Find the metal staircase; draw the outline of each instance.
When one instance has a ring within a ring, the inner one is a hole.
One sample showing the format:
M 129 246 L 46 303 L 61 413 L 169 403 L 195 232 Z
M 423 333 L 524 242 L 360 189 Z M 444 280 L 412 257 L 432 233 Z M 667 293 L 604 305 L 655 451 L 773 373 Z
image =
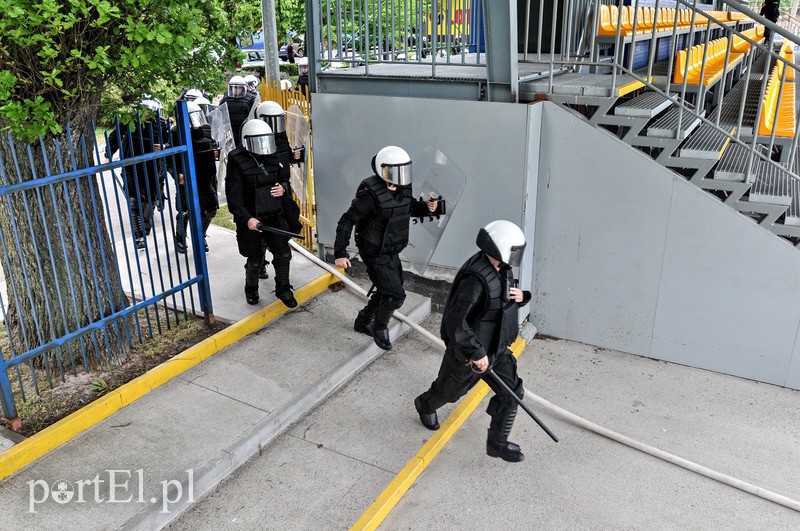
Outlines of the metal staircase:
M 576 110 L 591 123 L 613 134 L 632 147 L 649 155 L 658 163 L 683 177 L 765 228 L 800 248 L 800 159 L 797 146 L 798 130 L 793 137 L 766 136 L 760 129 L 761 104 L 771 69 L 779 64 L 786 71 L 796 72 L 799 68 L 793 60 L 783 57 L 770 46 L 751 42 L 750 51 L 734 70 L 722 72 L 721 80 L 714 89 L 702 86 L 687 92 L 686 83 L 670 85 L 673 59 L 655 61 L 656 57 L 651 52 L 648 65 L 636 67 L 628 52 L 622 53 L 626 42 L 618 36 L 610 63 L 594 64 L 588 69 L 576 60 L 575 70 L 595 70 L 594 73 L 568 74 L 520 85 L 520 95 L 535 95 L 530 100 L 541 99 L 544 92 L 548 99 Z M 684 41 L 695 45 L 723 35 L 731 42 L 743 35 L 736 24 L 727 27 L 720 21 L 713 34 L 710 28 L 701 38 L 686 37 Z M 714 12 L 708 13 L 679 0 L 680 8 L 691 8 L 693 17 L 706 16 L 714 23 L 721 14 Z M 795 83 L 781 80 L 781 90 L 795 90 Z M 668 74 L 655 77 L 651 74 L 662 71 Z M 750 11 L 744 15 L 759 18 Z M 775 111 L 775 124 L 781 116 Z M 787 36 L 790 42 L 800 41 Z

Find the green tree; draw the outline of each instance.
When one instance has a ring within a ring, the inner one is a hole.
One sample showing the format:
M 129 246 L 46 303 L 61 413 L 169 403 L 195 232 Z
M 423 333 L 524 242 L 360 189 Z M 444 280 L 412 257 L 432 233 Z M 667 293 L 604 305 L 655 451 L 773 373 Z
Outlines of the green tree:
M 235 45 L 238 28 L 253 23 L 233 0 L 0 0 L 0 127 L 0 156 L 4 162 L 3 184 L 14 184 L 47 175 L 44 153 L 50 161 L 65 160 L 66 171 L 84 168 L 87 163 L 80 154 L 74 163 L 68 152 L 87 153 L 90 165 L 95 142 L 91 125 L 100 116 L 102 98 L 116 106 L 105 110 L 107 116 L 117 114 L 120 105 L 133 104 L 146 92 L 170 102 L 183 87 L 198 86 L 209 89 L 219 88 L 240 54 Z M 34 295 L 17 305 L 10 290 L 9 333 L 18 351 L 23 342 L 20 329 L 34 329 L 33 311 L 46 316 L 45 300 L 58 301 L 58 287 L 69 286 L 68 268 L 75 276 L 79 270 L 91 284 L 87 290 L 74 290 L 77 304 L 67 306 L 68 320 L 38 319 L 39 334 L 28 338 L 30 348 L 63 334 L 65 327 L 85 326 L 92 316 L 127 304 L 118 278 L 96 278 L 86 260 L 80 261 L 79 255 L 107 256 L 105 267 L 115 273 L 114 253 L 107 235 L 95 235 L 75 230 L 76 243 L 48 268 L 50 274 L 27 283 Z M 71 181 L 51 194 L 17 193 L 0 200 L 0 234 L 6 243 L 18 241 L 18 252 L 8 252 L 2 262 L 7 279 L 25 286 L 24 269 L 38 271 L 35 249 L 48 249 L 45 224 L 59 217 L 64 224 L 70 219 L 68 208 L 98 189 L 97 183 L 83 178 L 80 183 Z M 128 355 L 125 341 L 107 337 L 94 344 L 118 360 Z M 25 211 L 25 205 L 34 210 L 28 231 L 13 232 L 12 212 L 19 218 Z M 19 169 L 11 162 L 16 152 Z M 97 216 L 105 223 L 101 208 Z M 32 155 L 27 157 L 29 141 Z M 68 123 L 72 134 L 66 135 Z

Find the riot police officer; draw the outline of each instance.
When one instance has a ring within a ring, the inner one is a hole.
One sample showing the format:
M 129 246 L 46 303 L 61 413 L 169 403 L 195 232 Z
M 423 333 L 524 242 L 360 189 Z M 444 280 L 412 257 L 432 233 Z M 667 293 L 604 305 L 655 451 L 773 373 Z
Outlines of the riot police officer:
M 388 330 L 388 324 L 394 311 L 402 306 L 406 296 L 403 287 L 403 273 L 399 255 L 408 243 L 410 216 L 422 217 L 436 211 L 439 202 L 433 200 L 426 202 L 413 198 L 411 187 L 411 159 L 406 151 L 396 146 L 385 146 L 373 157 L 372 164 L 374 175 L 363 180 L 360 184 L 349 209 L 341 217 L 337 226 L 334 252 L 336 267 L 349 268 L 351 264 L 346 250 L 354 225 L 356 229 L 355 241 L 375 291 L 367 304 L 359 313 L 354 323 L 354 330 L 371 335 L 378 346 L 386 351 L 392 348 Z
M 290 181 L 290 164 L 300 164 L 303 160 L 305 150 L 304 146 L 293 150 L 290 145 L 286 131 L 286 114 L 281 105 L 273 101 L 266 101 L 259 104 L 255 111 L 255 117 L 267 123 L 274 133 L 276 146 L 276 153 L 281 164 L 282 179 L 286 181 Z M 259 278 L 263 279 L 267 279 L 268 275 L 266 267 L 270 263 L 265 259 L 262 267 L 259 271 Z
M 526 243 L 524 233 L 514 224 L 503 219 L 489 223 L 479 230 L 476 243 L 480 250 L 464 263 L 454 279 L 442 317 L 441 332 L 446 348 L 437 378 L 428 390 L 417 397 L 414 404 L 423 425 L 432 431 L 440 428 L 436 410 L 445 404 L 455 402 L 465 394 L 482 378 L 495 393 L 486 409 L 491 418 L 486 447 L 487 454 L 511 462 L 521 462 L 525 457 L 517 444 L 507 441 L 517 412 L 517 402 L 498 384 L 485 374 L 490 365 L 495 372 L 520 399 L 524 396 L 523 381 L 518 377 L 516 359 L 508 348 L 518 335 L 518 307 L 527 303 L 531 297 L 530 292 L 518 289 L 515 285 L 511 267 L 519 265 Z
M 217 195 L 217 173 L 215 157 L 216 144 L 211 135 L 211 128 L 207 122 L 205 114 L 199 104 L 200 97 L 193 102 L 187 102 L 187 108 L 190 126 L 196 178 L 196 191 L 198 198 L 202 223 L 205 249 L 208 252 L 208 246 L 205 239 L 207 230 L 219 207 Z M 176 175 L 177 179 L 176 196 L 176 228 L 175 239 L 177 252 L 183 254 L 187 252 L 186 238 L 191 204 L 191 198 L 186 195 L 184 158 L 176 156 Z M 172 145 L 178 145 L 180 141 L 178 126 L 172 128 Z
M 241 147 L 241 131 L 243 124 L 249 119 L 254 100 L 254 97 L 247 92 L 247 84 L 244 77 L 236 75 L 230 78 L 227 92 L 219 104 L 227 103 L 230 121 L 236 147 Z
M 237 241 L 240 254 L 247 258 L 245 270 L 245 296 L 248 304 L 257 304 L 259 300 L 258 285 L 258 276 L 267 248 L 272 254 L 272 261 L 275 272 L 275 295 L 289 308 L 297 306 L 289 279 L 291 252 L 288 242 L 288 236 L 264 230 L 264 226 L 290 232 L 298 232 L 301 228 L 299 221 L 299 208 L 292 198 L 289 180 L 283 180 L 279 159 L 275 156 L 276 151 L 274 134 L 268 124 L 261 120 L 251 119 L 242 126 L 241 139 L 242 147 L 233 150 L 229 155 L 226 182 L 226 193 L 229 207 L 237 227 Z
M 108 161 L 119 148 L 122 159 L 155 152 L 169 146 L 170 132 L 166 119 L 162 117 L 163 107 L 157 99 L 148 97 L 141 100 L 142 113 L 140 121 L 132 126 L 119 126 L 119 136 L 116 128 L 110 133 L 104 160 Z M 154 203 L 160 203 L 162 186 L 162 169 L 160 161 L 152 161 L 124 166 L 125 188 L 128 199 L 136 249 L 145 249 L 145 235 L 149 235 L 152 225 L 152 218 Z

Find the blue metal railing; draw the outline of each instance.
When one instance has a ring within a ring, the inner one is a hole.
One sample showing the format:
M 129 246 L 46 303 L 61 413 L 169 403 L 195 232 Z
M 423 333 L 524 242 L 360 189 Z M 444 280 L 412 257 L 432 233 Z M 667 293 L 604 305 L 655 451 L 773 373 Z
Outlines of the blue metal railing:
M 111 135 L 104 133 L 106 145 L 103 149 L 85 136 L 97 137 L 94 125 L 76 138 L 69 126 L 61 137 L 25 144 L 8 135 L 0 155 L 0 269 L 6 282 L 0 285 L 0 314 L 8 336 L 0 342 L 0 404 L 5 418 L 17 418 L 16 400 L 26 401 L 31 388 L 38 394 L 42 391 L 41 379 L 51 388 L 68 374 L 101 366 L 126 355 L 134 342 L 141 342 L 201 311 L 209 322 L 213 315 L 192 146 L 186 104 L 176 106 L 177 127 L 170 131 L 166 121 L 156 115 L 155 121 L 138 119 L 130 127 L 116 122 Z M 189 210 L 190 253 L 178 254 L 175 243 L 176 214 Z M 178 166 L 184 174 L 185 196 L 190 203 L 182 206 L 176 178 Z M 110 159 L 109 146 L 119 147 L 119 160 L 100 163 L 104 155 Z

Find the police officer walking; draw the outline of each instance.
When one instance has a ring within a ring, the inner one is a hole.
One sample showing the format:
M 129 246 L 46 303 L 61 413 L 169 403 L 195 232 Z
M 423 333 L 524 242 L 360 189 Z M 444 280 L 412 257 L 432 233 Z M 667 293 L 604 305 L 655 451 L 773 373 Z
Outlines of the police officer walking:
M 445 404 L 456 402 L 482 378 L 495 393 L 488 405 L 487 412 L 491 417 L 486 446 L 487 455 L 511 462 L 523 461 L 524 455 L 517 444 L 508 441 L 517 411 L 517 402 L 496 382 L 485 373 L 490 366 L 500 379 L 521 399 L 524 395 L 523 381 L 518 377 L 516 359 L 508 348 L 518 335 L 518 307 L 530 301 L 531 293 L 515 287 L 511 267 L 519 265 L 526 243 L 524 233 L 514 224 L 503 219 L 488 224 L 479 231 L 476 243 L 480 250 L 465 262 L 455 277 L 442 317 L 441 332 L 446 348 L 437 377 L 428 390 L 417 397 L 414 404 L 423 425 L 428 429 L 437 430 L 439 426 L 436 410 Z
M 290 164 L 300 164 L 303 160 L 305 152 L 305 146 L 293 150 L 290 145 L 286 131 L 286 114 L 281 105 L 273 101 L 266 101 L 259 104 L 255 111 L 255 117 L 267 123 L 273 131 L 276 147 L 276 154 L 280 163 L 281 181 L 290 182 Z M 270 263 L 265 259 L 259 272 L 259 279 L 267 279 L 268 275 L 266 267 Z
M 205 113 L 197 102 L 199 99 L 187 102 L 187 108 L 191 133 L 191 139 L 193 150 L 197 192 L 202 223 L 205 250 L 208 251 L 208 246 L 205 240 L 208 227 L 214 217 L 219 206 L 217 195 L 217 172 L 215 156 L 216 144 L 211 135 L 211 128 L 206 119 Z M 175 239 L 177 252 L 183 254 L 187 252 L 186 238 L 191 204 L 191 198 L 186 195 L 185 177 L 186 173 L 183 157 L 179 155 L 176 159 L 177 188 L 176 195 L 176 228 Z M 178 126 L 172 128 L 172 144 L 177 146 L 180 142 Z
M 109 161 L 118 148 L 123 159 L 155 152 L 167 147 L 170 140 L 170 131 L 167 121 L 161 115 L 163 108 L 158 100 L 151 98 L 141 100 L 143 115 L 137 125 L 119 127 L 119 136 L 116 128 L 110 133 L 104 160 Z M 149 235 L 152 225 L 153 204 L 160 201 L 162 168 L 159 160 L 124 166 L 125 187 L 130 209 L 130 214 L 136 249 L 145 249 L 145 235 Z
M 346 250 L 354 225 L 356 229 L 355 241 L 375 291 L 367 304 L 359 313 L 354 323 L 354 330 L 372 336 L 376 345 L 385 350 L 392 349 L 388 329 L 388 324 L 394 311 L 402 306 L 406 296 L 403 286 L 403 273 L 399 254 L 408 244 L 410 216 L 423 217 L 437 210 L 438 201 L 431 200 L 427 202 L 416 199 L 412 196 L 411 181 L 411 159 L 406 151 L 396 146 L 385 146 L 373 157 L 372 167 L 375 174 L 361 182 L 349 209 L 342 215 L 337 226 L 334 252 L 336 267 L 349 268 L 351 264 Z
M 248 92 L 245 78 L 241 76 L 235 75 L 229 80 L 228 91 L 222 99 L 220 105 L 227 103 L 229 117 L 236 147 L 241 147 L 241 130 L 243 125 L 250 117 L 255 99 L 255 95 Z
M 242 128 L 241 137 L 242 147 L 235 149 L 229 154 L 226 183 L 226 194 L 229 208 L 237 227 L 237 241 L 240 254 L 247 258 L 245 269 L 245 296 L 248 304 L 257 304 L 259 300 L 259 273 L 267 248 L 272 254 L 272 260 L 275 273 L 275 294 L 289 309 L 297 306 L 289 279 L 291 255 L 288 236 L 269 231 L 265 227 L 296 233 L 302 228 L 299 221 L 299 208 L 292 198 L 290 183 L 283 178 L 276 150 L 274 134 L 268 124 L 261 120 L 253 119 L 246 122 Z

